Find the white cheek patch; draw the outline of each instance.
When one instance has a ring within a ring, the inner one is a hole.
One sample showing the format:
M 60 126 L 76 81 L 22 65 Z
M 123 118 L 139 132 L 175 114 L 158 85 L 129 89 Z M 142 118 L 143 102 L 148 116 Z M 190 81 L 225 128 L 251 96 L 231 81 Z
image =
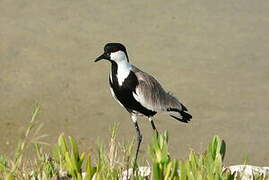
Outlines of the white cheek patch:
M 117 52 L 112 52 L 110 55 L 110 59 L 115 61 L 117 63 L 121 61 L 127 61 L 127 57 L 125 53 L 126 52 L 120 51 L 115 51 Z

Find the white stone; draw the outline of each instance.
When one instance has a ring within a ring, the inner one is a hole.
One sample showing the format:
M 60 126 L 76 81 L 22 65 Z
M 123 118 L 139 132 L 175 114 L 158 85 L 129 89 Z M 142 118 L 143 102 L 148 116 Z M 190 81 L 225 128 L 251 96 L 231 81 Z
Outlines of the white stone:
M 251 180 L 253 179 L 253 175 L 265 175 L 263 180 L 267 180 L 269 179 L 265 179 L 265 177 L 268 178 L 269 176 L 269 167 L 261 167 L 249 165 L 232 165 L 234 166 L 230 166 L 223 169 L 223 171 L 228 170 L 226 169 L 230 170 L 232 174 L 235 172 L 237 176 L 239 172 L 240 174 L 241 180 Z M 150 167 L 143 166 L 138 168 L 138 174 L 143 177 L 147 177 L 150 178 L 151 172 L 151 171 Z M 130 169 L 123 171 L 122 175 L 121 180 L 129 180 L 130 178 L 133 174 L 133 168 L 130 168 Z M 83 173 L 83 180 L 86 174 L 87 173 Z M 93 180 L 95 180 L 95 174 L 92 179 Z M 180 170 L 178 169 L 179 174 L 180 174 Z
M 143 167 L 139 167 L 138 170 L 138 174 L 143 177 L 149 177 L 151 173 L 150 167 L 142 166 Z M 130 178 L 133 174 L 133 168 L 129 168 L 127 172 L 127 170 L 123 171 L 121 180 L 126 180 L 130 179 Z
M 269 167 L 262 167 L 247 165 L 235 165 L 231 166 L 224 168 L 224 170 L 229 169 L 233 175 L 234 171 L 237 176 L 239 172 L 242 180 L 251 180 L 253 179 L 253 175 L 262 175 L 263 173 L 264 177 L 264 180 L 268 180 L 269 179 L 265 179 L 266 176 L 269 177 Z

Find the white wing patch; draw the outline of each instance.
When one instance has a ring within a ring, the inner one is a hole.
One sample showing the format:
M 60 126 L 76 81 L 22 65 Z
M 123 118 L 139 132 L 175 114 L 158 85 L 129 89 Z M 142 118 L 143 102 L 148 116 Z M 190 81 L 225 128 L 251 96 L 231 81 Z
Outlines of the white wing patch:
M 171 111 L 169 112 L 165 112 L 165 113 L 176 117 L 180 119 L 183 119 L 183 117 L 179 112 L 175 112 Z
M 136 89 L 136 92 L 133 92 L 133 96 L 135 99 L 137 101 L 143 106 L 148 109 L 153 111 L 157 111 L 156 110 L 153 106 L 148 103 L 147 102 L 144 97 L 143 94 L 139 93 L 141 92 Z

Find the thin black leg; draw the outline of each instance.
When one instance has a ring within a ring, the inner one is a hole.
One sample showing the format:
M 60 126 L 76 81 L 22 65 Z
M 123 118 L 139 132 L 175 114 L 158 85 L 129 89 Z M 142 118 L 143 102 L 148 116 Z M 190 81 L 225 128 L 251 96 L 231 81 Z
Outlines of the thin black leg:
M 137 122 L 134 122 L 135 128 L 136 128 L 137 136 L 137 146 L 135 158 L 134 164 L 135 163 L 136 165 L 139 150 L 140 149 L 140 145 L 142 140 L 142 136 Z
M 149 118 L 149 120 L 154 131 L 156 131 L 158 135 L 158 131 L 159 130 L 157 130 L 153 120 L 152 118 Z

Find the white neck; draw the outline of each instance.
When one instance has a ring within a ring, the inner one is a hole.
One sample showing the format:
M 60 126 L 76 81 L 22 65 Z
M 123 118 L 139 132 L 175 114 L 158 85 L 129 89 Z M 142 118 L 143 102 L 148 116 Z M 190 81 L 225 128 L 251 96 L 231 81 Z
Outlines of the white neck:
M 130 74 L 131 68 L 131 64 L 130 64 L 126 61 L 122 61 L 117 63 L 118 67 L 117 72 L 117 77 L 119 85 L 121 86 L 124 81 L 128 76 Z
M 128 62 L 128 60 L 127 56 L 124 51 L 119 50 L 121 51 L 112 52 L 110 55 L 111 60 L 115 62 L 116 63 L 118 67 L 117 72 L 117 76 L 116 74 L 118 81 L 119 85 L 121 86 L 124 81 L 128 76 L 130 72 L 131 68 L 131 66 Z

